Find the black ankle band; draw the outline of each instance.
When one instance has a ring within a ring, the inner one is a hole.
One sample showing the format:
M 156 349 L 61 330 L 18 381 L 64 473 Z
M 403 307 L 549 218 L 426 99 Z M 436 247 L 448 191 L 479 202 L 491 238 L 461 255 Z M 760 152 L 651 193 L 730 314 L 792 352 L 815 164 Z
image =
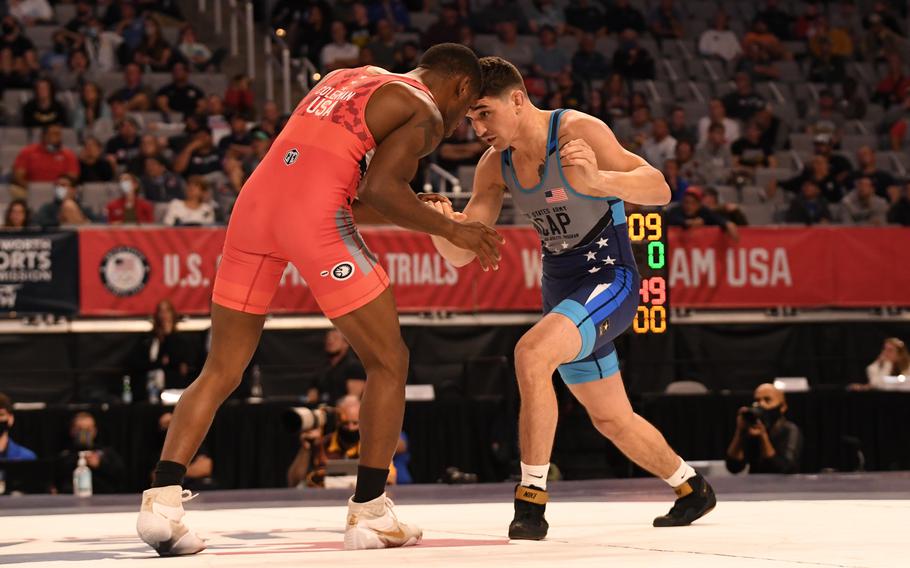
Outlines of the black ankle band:
M 380 469 L 360 465 L 358 468 L 358 472 L 354 497 L 353 501 L 359 503 L 364 503 L 372 500 L 378 497 L 384 493 L 389 473 L 389 469 Z
M 153 475 L 152 487 L 163 487 L 173 485 L 182 485 L 184 477 L 186 473 L 186 467 L 180 463 L 162 460 L 157 462 Z

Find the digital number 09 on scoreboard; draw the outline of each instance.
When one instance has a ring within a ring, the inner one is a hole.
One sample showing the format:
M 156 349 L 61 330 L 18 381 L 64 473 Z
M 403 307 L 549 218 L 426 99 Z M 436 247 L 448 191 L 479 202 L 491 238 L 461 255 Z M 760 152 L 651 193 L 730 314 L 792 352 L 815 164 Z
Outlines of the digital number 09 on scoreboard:
M 641 276 L 641 282 L 639 291 L 640 303 L 632 326 L 635 333 L 640 334 L 652 333 L 657 334 L 666 332 L 667 328 L 669 308 L 668 272 L 667 267 L 668 256 L 667 238 L 663 217 L 658 213 L 634 213 L 629 215 L 627 222 L 630 239 Z

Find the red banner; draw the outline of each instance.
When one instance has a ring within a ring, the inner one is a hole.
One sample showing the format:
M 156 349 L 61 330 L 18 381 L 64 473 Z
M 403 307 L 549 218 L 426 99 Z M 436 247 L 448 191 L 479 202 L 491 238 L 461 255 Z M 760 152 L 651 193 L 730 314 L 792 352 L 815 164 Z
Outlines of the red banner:
M 716 228 L 689 230 L 672 229 L 669 238 L 671 304 L 682 307 L 718 308 L 811 307 L 910 306 L 910 228 L 844 228 L 832 227 L 794 228 L 755 227 L 741 229 L 738 242 Z
M 671 230 L 669 264 L 672 306 L 734 308 L 910 305 L 910 228 L 743 228 L 738 243 L 719 230 L 707 228 L 694 230 Z M 93 316 L 150 315 L 157 301 L 169 297 L 182 314 L 208 314 L 213 281 L 224 238 L 224 228 L 160 228 L 91 230 L 80 231 L 81 314 Z M 540 290 L 541 261 L 537 236 L 530 228 L 499 228 L 506 240 L 499 271 L 483 273 L 476 263 L 457 270 L 439 257 L 428 236 L 395 229 L 364 229 L 364 239 L 379 257 L 394 284 L 399 310 L 408 313 L 435 310 L 474 312 L 539 311 L 541 303 Z M 289 265 L 272 306 L 274 313 L 319 313 L 318 307 L 297 270 Z
M 170 298 L 179 312 L 186 314 L 208 314 L 213 283 L 226 232 L 219 228 L 161 228 L 148 230 L 138 229 L 87 230 L 80 233 L 81 314 L 93 316 L 149 315 L 161 299 Z M 522 228 L 500 228 L 507 243 L 499 272 L 483 272 L 475 262 L 458 270 L 445 262 L 436 252 L 428 236 L 395 229 L 364 229 L 364 238 L 390 276 L 400 311 L 410 313 L 434 310 L 467 312 L 480 311 L 538 311 L 541 305 L 540 286 L 541 261 L 539 242 L 534 231 Z M 289 264 L 272 305 L 273 313 L 320 313 L 317 304 L 296 269 Z

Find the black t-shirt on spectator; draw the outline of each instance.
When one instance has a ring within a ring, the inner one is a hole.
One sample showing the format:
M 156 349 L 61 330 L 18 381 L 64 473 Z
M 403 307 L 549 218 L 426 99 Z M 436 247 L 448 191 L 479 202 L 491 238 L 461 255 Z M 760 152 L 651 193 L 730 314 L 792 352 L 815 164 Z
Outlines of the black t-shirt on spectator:
M 111 182 L 114 178 L 114 172 L 109 160 L 100 157 L 93 165 L 80 160 L 80 168 L 79 183 L 106 182 Z
M 34 45 L 32 41 L 20 33 L 14 40 L 8 40 L 4 37 L 0 35 L 0 52 L 6 49 L 11 49 L 14 58 L 22 57 L 29 51 L 34 49 Z
M 624 29 L 630 28 L 638 32 L 644 32 L 646 25 L 643 14 L 632 6 L 622 7 L 614 7 L 608 10 L 605 19 L 609 24 L 610 31 L 615 31 L 620 34 Z
M 686 221 L 698 218 L 702 219 L 705 226 L 718 226 L 722 227 L 726 225 L 726 219 L 719 216 L 705 206 L 701 206 L 697 212 L 691 216 L 686 215 L 681 205 L 675 205 L 667 211 L 667 224 L 670 226 L 687 226 Z
M 567 25 L 581 30 L 588 33 L 595 33 L 606 25 L 606 21 L 603 12 L 592 6 L 583 7 L 576 5 L 570 5 L 565 8 L 565 17 Z M 616 32 L 623 31 L 617 27 Z
M 743 137 L 733 142 L 731 146 L 731 153 L 739 158 L 741 164 L 751 166 L 767 166 L 769 153 L 767 148 L 760 142 L 754 143 Z
M 893 205 L 890 208 L 887 219 L 888 223 L 897 224 L 905 226 L 910 226 L 910 199 L 906 198 L 902 198 Z
M 30 128 L 38 128 L 54 124 L 58 124 L 64 126 L 67 124 L 67 115 L 65 107 L 56 100 L 52 101 L 49 107 L 43 108 L 39 107 L 37 100 L 32 99 L 23 106 L 22 110 L 23 126 Z
M 876 170 L 870 174 L 866 174 L 858 171 L 853 173 L 850 177 L 849 185 L 855 188 L 856 180 L 862 177 L 868 177 L 872 182 L 876 190 L 876 194 L 887 199 L 887 188 L 896 183 L 895 179 L 889 172 L 881 170 Z
M 826 200 L 823 198 L 816 200 L 809 201 L 802 197 L 802 195 L 797 195 L 791 202 L 790 206 L 785 215 L 785 221 L 788 223 L 796 223 L 808 225 L 812 225 L 818 223 L 823 220 L 832 221 L 832 216 Z
M 615 52 L 612 63 L 613 71 L 628 79 L 653 79 L 655 76 L 655 62 L 651 55 L 646 49 L 639 47 L 634 55 L 631 50 L 619 49 Z
M 173 111 L 182 113 L 184 116 L 195 113 L 197 101 L 205 96 L 204 92 L 200 89 L 192 84 L 188 84 L 181 86 L 172 83 L 162 87 L 155 96 L 163 95 L 167 97 L 169 106 Z
M 184 173 L 185 176 L 199 175 L 203 176 L 221 170 L 221 157 L 218 153 L 216 148 L 213 147 L 209 152 L 198 150 L 193 152 L 186 170 Z
M 768 459 L 762 458 L 759 445 L 759 439 L 747 435 L 743 441 L 744 461 L 738 461 L 726 458 L 727 469 L 733 473 L 740 473 L 748 463 L 750 474 L 767 473 L 790 474 L 798 473 L 802 451 L 802 435 L 798 427 L 792 422 L 783 419 L 769 431 L 770 441 L 775 450 L 775 456 Z
M 741 95 L 737 92 L 733 92 L 728 94 L 723 98 L 723 102 L 727 115 L 732 118 L 742 120 L 748 120 L 756 113 L 761 110 L 766 106 L 765 100 L 760 95 L 753 93 L 746 95 Z
M 321 374 L 318 381 L 318 388 L 322 401 L 333 403 L 346 394 L 347 394 L 347 379 L 359 379 L 366 380 L 366 373 L 361 363 L 352 350 L 349 350 L 337 365 L 327 367 Z
M 229 149 L 232 145 L 245 146 L 251 146 L 252 142 L 252 134 L 248 132 L 238 136 L 237 136 L 232 133 L 222 138 L 218 145 L 218 151 L 221 156 L 224 157 Z
M 127 141 L 120 135 L 116 135 L 108 141 L 105 147 L 105 153 L 115 156 L 118 164 L 124 165 L 139 155 L 140 151 L 140 140 L 138 136 L 131 142 Z

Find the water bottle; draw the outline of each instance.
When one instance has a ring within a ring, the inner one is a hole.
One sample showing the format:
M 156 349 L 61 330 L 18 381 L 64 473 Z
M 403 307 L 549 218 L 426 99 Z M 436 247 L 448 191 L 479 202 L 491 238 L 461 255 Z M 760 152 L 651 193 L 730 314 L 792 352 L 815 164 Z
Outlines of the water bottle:
M 92 474 L 90 469 L 87 465 L 85 451 L 80 451 L 77 466 L 73 472 L 73 486 L 74 494 L 78 497 L 88 497 L 92 496 Z
M 155 369 L 148 372 L 147 379 L 147 384 L 149 403 L 154 404 L 160 403 L 160 394 L 164 387 L 165 383 L 165 372 L 161 369 Z
M 252 368 L 252 381 L 251 388 L 250 397 L 254 399 L 261 399 L 263 392 L 261 378 L 261 370 L 258 364 L 255 364 Z
M 5 477 L 5 472 L 4 470 L 0 470 L 0 495 L 6 494 L 5 493 L 6 488 Z
M 126 375 L 122 377 L 122 402 L 125 404 L 132 404 L 133 398 L 131 388 L 131 380 L 130 376 Z

